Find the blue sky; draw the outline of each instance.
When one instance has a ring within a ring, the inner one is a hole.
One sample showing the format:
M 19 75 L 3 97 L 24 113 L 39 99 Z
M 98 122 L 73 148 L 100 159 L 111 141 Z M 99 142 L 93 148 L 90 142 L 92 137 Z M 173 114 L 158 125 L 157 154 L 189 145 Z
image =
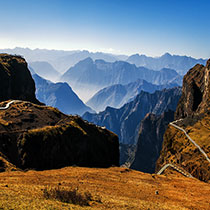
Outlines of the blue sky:
M 195 57 L 210 58 L 210 25 L 209 16 L 210 0 L 12 0 L 10 1 L 0 0 L 0 14 L 1 18 L 0 37 L 0 48 L 26 47 L 33 48 L 60 49 L 69 50 L 84 49 L 92 51 L 101 51 L 119 54 L 132 54 L 136 53 L 154 56 L 159 56 L 167 52 L 174 54 L 187 55 Z

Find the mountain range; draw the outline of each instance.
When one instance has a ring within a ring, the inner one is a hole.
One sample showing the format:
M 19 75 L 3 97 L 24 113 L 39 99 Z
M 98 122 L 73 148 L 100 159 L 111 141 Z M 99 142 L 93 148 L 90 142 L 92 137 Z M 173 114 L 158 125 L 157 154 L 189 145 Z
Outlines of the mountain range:
M 125 55 L 114 55 L 106 53 L 98 52 L 94 53 L 86 50 L 81 51 L 79 50 L 66 51 L 62 50 L 56 50 L 38 49 L 34 49 L 34 50 L 27 48 L 23 48 L 17 47 L 13 49 L 0 49 L 0 53 L 1 52 L 20 55 L 24 57 L 29 63 L 39 61 L 43 62 L 44 61 L 45 61 L 51 64 L 59 73 L 63 73 L 67 70 L 72 66 L 73 66 L 81 60 L 90 57 L 95 60 L 96 59 L 102 59 L 106 61 L 113 62 L 117 60 L 126 59 L 129 57 Z
M 124 85 L 118 84 L 107 87 L 99 91 L 90 99 L 86 102 L 86 104 L 96 111 L 103 111 L 108 106 L 116 108 L 120 108 L 121 107 L 125 104 L 133 100 L 142 90 L 146 92 L 153 93 L 157 90 L 167 89 L 172 88 L 178 86 L 178 85 L 174 83 L 170 83 L 165 85 L 157 85 L 153 84 L 141 79 L 139 79 L 134 82 L 128 83 L 130 84 Z
M 100 113 L 90 113 L 91 109 L 84 104 L 67 83 L 63 82 L 54 83 L 39 76 L 34 72 L 42 70 L 40 65 L 38 69 L 31 67 L 32 76 L 28 68 L 28 64 L 23 57 L 15 55 L 0 54 L 0 173 L 1 190 L 0 203 L 0 208 L 13 210 L 14 206 L 20 209 L 27 207 L 36 209 L 45 208 L 49 209 L 72 208 L 77 209 L 81 207 L 74 204 L 72 197 L 79 200 L 88 199 L 87 208 L 106 209 L 209 209 L 210 153 L 209 129 L 210 125 L 210 58 L 205 65 L 198 64 L 189 70 L 183 79 L 183 87 L 174 87 L 166 90 L 160 87 L 170 87 L 176 80 L 179 85 L 182 77 L 175 71 L 170 69 L 155 71 L 121 61 L 107 62 L 103 60 L 93 60 L 88 58 L 76 64 L 66 76 L 74 76 L 75 82 L 80 85 L 86 80 L 88 87 L 105 87 L 98 96 L 98 105 L 115 101 L 121 103 L 124 99 L 122 95 L 126 96 L 126 103 L 120 108 L 107 107 Z M 66 114 L 51 106 L 45 106 L 42 102 L 50 104 L 63 110 L 67 113 L 84 113 L 83 118 Z M 165 176 L 154 174 L 146 174 L 142 172 L 153 173 L 168 165 L 177 166 L 163 171 Z M 122 165 L 129 159 L 130 166 L 133 170 L 119 166 L 119 157 Z M 106 98 L 106 90 L 108 95 L 112 96 L 113 100 Z M 191 174 L 193 178 L 183 177 Z M 153 92 L 156 87 L 161 89 Z M 143 91 L 144 88 L 152 93 Z M 41 62 L 41 66 L 47 64 Z M 147 82 L 143 78 L 147 76 Z
M 109 62 L 114 62 L 118 60 L 120 60 L 120 58 L 128 58 L 125 56 L 119 56 L 105 53 L 99 52 L 95 52 L 95 53 L 87 51 L 88 50 L 84 50 L 82 51 L 76 52 L 72 54 L 63 56 L 58 58 L 55 60 L 51 61 L 52 63 L 55 67 L 57 69 L 61 72 L 65 72 L 66 71 L 71 67 L 72 67 L 78 63 L 80 61 L 90 57 L 93 60 L 101 59 L 106 61 Z
M 104 126 L 118 135 L 120 143 L 127 144 L 136 144 L 138 136 L 139 130 L 139 126 L 141 121 L 145 116 L 148 113 L 160 114 L 167 110 L 171 110 L 176 111 L 176 106 L 181 95 L 181 87 L 176 87 L 171 89 L 165 89 L 161 91 L 157 91 L 151 94 L 143 91 L 132 101 L 126 104 L 122 107 L 118 109 L 114 108 L 108 107 L 102 112 L 97 113 L 99 114 L 94 114 L 87 112 L 83 115 L 83 118 L 88 121 L 100 126 Z
M 83 51 L 77 50 L 66 51 L 62 50 L 55 50 L 37 49 L 31 50 L 33 49 L 17 47 L 13 49 L 0 49 L 0 53 L 1 52 L 20 55 L 24 56 L 29 63 L 37 61 L 45 61 L 51 64 L 59 73 L 63 73 L 80 61 L 85 59 L 89 57 L 95 60 L 100 59 L 104 60 L 108 62 L 113 62 L 121 60 L 126 61 L 137 66 L 137 67 L 141 66 L 145 67 L 149 69 L 157 70 L 161 70 L 163 68 L 168 68 L 176 70 L 180 75 L 184 75 L 184 74 L 197 63 L 205 65 L 206 59 L 197 59 L 187 56 L 173 55 L 166 53 L 159 57 L 151 57 L 144 55 L 134 54 L 130 56 L 124 55 L 116 55 L 108 53 L 97 52 L 95 53 L 84 50 Z
M 168 53 L 165 53 L 165 54 L 159 57 L 149 57 L 145 55 L 141 55 L 137 54 L 131 55 L 126 61 L 130 63 L 134 64 L 137 66 L 143 66 L 147 68 L 155 70 L 159 70 L 163 68 L 168 68 L 176 70 L 180 75 L 183 75 L 190 69 L 195 65 L 198 63 L 201 64 L 205 64 L 206 60 L 204 59 L 196 59 L 191 57 L 185 56 L 176 55 L 172 55 Z
M 127 63 L 129 62 L 119 61 L 113 62 L 113 63 L 102 60 L 96 60 L 94 61 L 90 58 L 86 58 L 88 59 L 83 60 L 78 63 L 73 67 L 72 67 L 62 75 L 61 80 L 67 82 L 72 88 L 80 97 L 83 101 L 87 101 L 89 99 L 98 91 L 103 88 L 116 84 L 120 84 L 124 85 L 129 83 L 134 82 L 138 79 L 143 79 L 151 83 L 158 85 L 162 85 L 172 83 L 182 84 L 182 77 L 175 71 L 171 69 L 163 69 L 159 71 L 150 70 L 146 68 L 142 67 L 137 67 L 133 64 Z
M 66 83 L 58 82 L 59 83 L 54 83 L 48 80 L 43 79 L 43 78 L 36 74 L 32 74 L 33 78 L 35 82 L 36 88 L 36 95 L 37 99 L 49 106 L 52 106 L 57 108 L 66 114 L 74 114 L 81 115 L 88 111 L 93 112 L 89 107 L 85 105 L 73 91 L 70 86 Z

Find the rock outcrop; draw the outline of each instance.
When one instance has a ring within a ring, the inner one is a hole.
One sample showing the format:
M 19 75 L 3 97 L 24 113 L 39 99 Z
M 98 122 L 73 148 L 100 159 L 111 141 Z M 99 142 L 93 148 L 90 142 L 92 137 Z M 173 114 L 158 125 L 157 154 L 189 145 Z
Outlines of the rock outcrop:
M 179 102 L 175 115 L 175 118 L 178 119 L 183 118 L 189 116 L 193 114 L 198 114 L 204 112 L 210 105 L 210 81 L 209 83 L 210 77 L 209 73 L 210 69 L 210 60 L 208 60 L 206 66 L 205 66 L 198 64 L 188 71 L 188 73 L 184 76 L 183 81 L 182 95 Z
M 4 54 L 0 54 L 0 101 L 5 101 L 11 99 L 15 99 L 28 101 L 39 104 L 41 103 L 36 99 L 35 94 L 35 84 L 29 71 L 25 59 L 19 56 Z
M 37 105 L 29 102 L 14 102 L 8 109 L 0 111 L 0 152 L 6 157 L 9 162 L 22 169 L 32 168 L 35 169 L 40 170 L 65 167 L 66 166 L 74 165 L 90 167 L 108 167 L 114 165 L 119 166 L 119 146 L 118 137 L 113 133 L 107 130 L 86 122 L 79 117 L 75 116 L 69 116 L 62 113 L 55 108 Z M 5 102 L 1 102 L 0 107 L 5 106 Z

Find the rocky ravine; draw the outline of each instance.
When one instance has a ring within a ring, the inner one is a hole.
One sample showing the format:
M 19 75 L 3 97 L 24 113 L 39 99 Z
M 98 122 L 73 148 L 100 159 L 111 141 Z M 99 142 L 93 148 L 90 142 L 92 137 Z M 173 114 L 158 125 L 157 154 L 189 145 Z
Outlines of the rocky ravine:
M 209 135 L 210 121 L 210 113 L 209 100 L 210 102 L 209 92 L 210 88 L 209 83 L 210 60 L 208 60 L 206 66 L 197 65 L 193 68 L 186 74 L 184 78 L 183 83 L 182 95 L 178 104 L 175 116 L 177 120 L 183 118 L 183 120 L 177 121 L 175 124 L 184 129 L 191 138 L 204 150 L 208 157 L 210 157 L 210 139 Z M 160 157 L 157 162 L 156 169 L 157 171 L 164 165 L 169 162 L 175 163 L 176 164 L 184 169 L 200 180 L 208 182 L 210 179 L 210 164 L 205 157 L 194 144 L 192 144 L 183 132 L 170 125 L 166 131 L 164 135 L 164 139 L 163 146 Z

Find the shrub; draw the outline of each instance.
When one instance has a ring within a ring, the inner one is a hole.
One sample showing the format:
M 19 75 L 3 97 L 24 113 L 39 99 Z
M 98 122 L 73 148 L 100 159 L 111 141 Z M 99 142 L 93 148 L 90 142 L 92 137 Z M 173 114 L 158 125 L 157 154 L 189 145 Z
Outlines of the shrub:
M 43 191 L 43 196 L 47 199 L 53 199 L 61 201 L 61 202 L 70 203 L 82 206 L 89 206 L 89 201 L 93 201 L 92 196 L 89 192 L 84 192 L 86 193 L 82 194 L 79 192 L 78 193 L 78 189 L 69 190 L 62 188 L 60 188 L 59 186 L 54 188 L 46 187 Z

